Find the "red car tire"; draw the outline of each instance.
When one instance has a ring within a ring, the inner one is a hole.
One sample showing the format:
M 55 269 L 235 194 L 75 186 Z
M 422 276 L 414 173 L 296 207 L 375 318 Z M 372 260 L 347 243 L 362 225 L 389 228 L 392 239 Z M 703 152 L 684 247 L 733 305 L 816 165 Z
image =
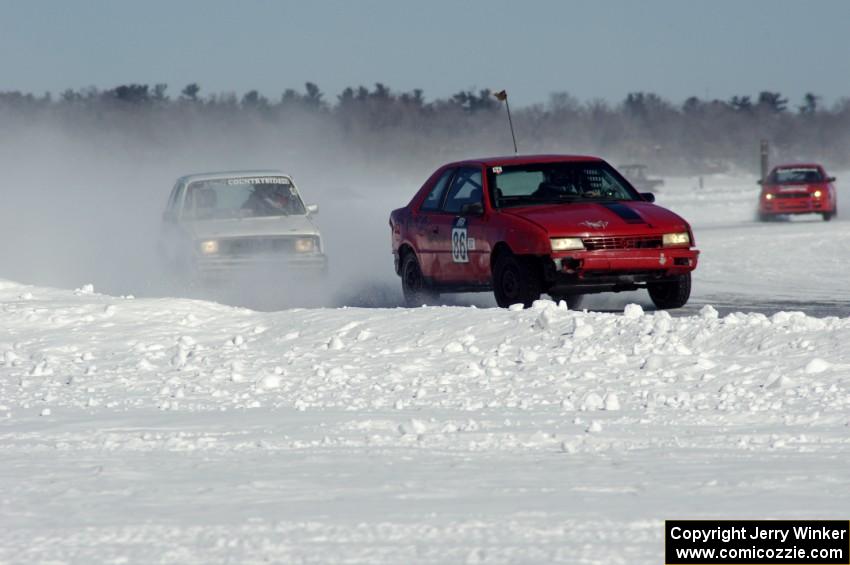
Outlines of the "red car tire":
M 540 273 L 530 261 L 519 258 L 510 253 L 504 253 L 497 258 L 493 271 L 493 284 L 494 294 L 498 305 L 504 308 L 519 303 L 529 308 L 533 302 L 539 299 L 542 292 L 542 283 Z
M 438 295 L 434 291 L 429 288 L 420 268 L 418 260 L 413 252 L 406 253 L 402 260 L 401 271 L 402 287 L 405 303 L 411 307 L 415 307 L 434 302 Z
M 651 283 L 647 286 L 650 297 L 657 308 L 662 309 L 668 309 L 679 308 L 685 305 L 690 297 L 691 287 L 691 274 L 687 273 L 678 277 L 674 280 L 655 283 Z

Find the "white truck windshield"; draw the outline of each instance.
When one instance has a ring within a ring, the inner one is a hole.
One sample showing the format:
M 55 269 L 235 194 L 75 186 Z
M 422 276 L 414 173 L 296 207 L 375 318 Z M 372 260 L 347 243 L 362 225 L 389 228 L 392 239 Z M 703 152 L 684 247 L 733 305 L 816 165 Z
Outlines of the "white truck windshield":
M 196 219 L 220 219 L 259 216 L 275 216 L 304 215 L 306 211 L 302 201 L 295 188 L 286 177 L 251 177 L 207 180 L 193 182 L 188 186 L 183 215 Z

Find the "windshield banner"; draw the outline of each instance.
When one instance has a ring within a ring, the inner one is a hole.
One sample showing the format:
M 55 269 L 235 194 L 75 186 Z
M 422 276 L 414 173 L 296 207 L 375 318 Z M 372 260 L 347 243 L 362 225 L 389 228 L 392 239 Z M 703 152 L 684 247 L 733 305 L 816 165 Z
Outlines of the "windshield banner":
M 281 184 L 288 185 L 292 183 L 287 177 L 250 177 L 248 178 L 236 178 L 227 180 L 227 185 L 243 185 L 250 184 L 254 185 L 259 184 Z

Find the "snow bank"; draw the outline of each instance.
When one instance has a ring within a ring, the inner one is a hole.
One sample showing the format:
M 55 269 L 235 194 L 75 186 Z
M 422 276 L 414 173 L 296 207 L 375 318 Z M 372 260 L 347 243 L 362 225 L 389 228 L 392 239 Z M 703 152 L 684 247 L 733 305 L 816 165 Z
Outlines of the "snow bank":
M 192 300 L 113 298 L 86 286 L 73 293 L 0 281 L 0 485 L 4 528 L 0 535 L 0 560 L 250 561 L 453 562 L 463 561 L 658 562 L 664 517 L 779 517 L 840 515 L 850 504 L 850 471 L 835 462 L 850 458 L 850 353 L 850 319 L 814 318 L 795 312 L 720 315 L 709 306 L 694 316 L 676 318 L 630 305 L 623 314 L 575 312 L 542 300 L 529 310 L 459 308 L 291 310 L 266 314 Z
M 622 314 L 576 312 L 543 300 L 527 311 L 465 308 L 293 310 L 266 314 L 191 300 L 113 298 L 94 294 L 90 286 L 73 293 L 5 284 L 0 292 L 6 337 L 0 343 L 3 397 L 17 414 L 37 408 L 83 408 L 92 403 L 122 409 L 153 408 L 178 411 L 266 408 L 377 410 L 394 406 L 399 399 L 407 409 L 514 408 L 535 409 L 613 391 L 634 409 L 660 403 L 668 407 L 680 391 L 691 394 L 687 404 L 702 413 L 749 403 L 754 410 L 773 401 L 772 392 L 763 390 L 764 376 L 778 372 L 791 378 L 804 378 L 794 397 L 808 398 L 816 378 L 825 384 L 841 376 L 845 338 L 850 336 L 850 319 L 808 317 L 801 313 L 781 312 L 769 318 L 761 314 L 733 314 L 721 318 L 708 306 L 696 316 L 673 318 L 666 312 L 645 313 L 639 305 L 629 304 Z M 740 392 L 731 396 L 719 390 L 726 387 Z

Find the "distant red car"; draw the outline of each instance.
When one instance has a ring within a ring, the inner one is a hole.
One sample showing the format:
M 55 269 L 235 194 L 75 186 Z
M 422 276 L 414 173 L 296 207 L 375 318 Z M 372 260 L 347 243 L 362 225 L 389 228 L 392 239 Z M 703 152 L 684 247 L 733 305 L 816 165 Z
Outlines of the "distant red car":
M 658 308 L 679 308 L 687 302 L 691 288 L 691 271 L 696 267 L 698 255 L 689 223 L 677 215 L 652 203 L 655 197 L 650 193 L 638 193 L 621 174 L 601 158 L 582 156 L 540 155 L 478 159 L 451 163 L 439 168 L 425 183 L 406 207 L 392 211 L 390 221 L 395 266 L 408 304 L 419 305 L 440 292 L 471 292 L 492 290 L 500 307 L 521 303 L 528 306 L 546 292 L 555 300 L 565 299 L 575 309 L 584 294 L 646 288 Z
M 837 179 L 828 175 L 820 164 L 784 164 L 775 167 L 766 178 L 758 182 L 763 186 L 759 198 L 758 219 L 764 222 L 780 215 L 818 213 L 828 222 L 837 214 L 837 203 L 836 192 L 832 183 Z

